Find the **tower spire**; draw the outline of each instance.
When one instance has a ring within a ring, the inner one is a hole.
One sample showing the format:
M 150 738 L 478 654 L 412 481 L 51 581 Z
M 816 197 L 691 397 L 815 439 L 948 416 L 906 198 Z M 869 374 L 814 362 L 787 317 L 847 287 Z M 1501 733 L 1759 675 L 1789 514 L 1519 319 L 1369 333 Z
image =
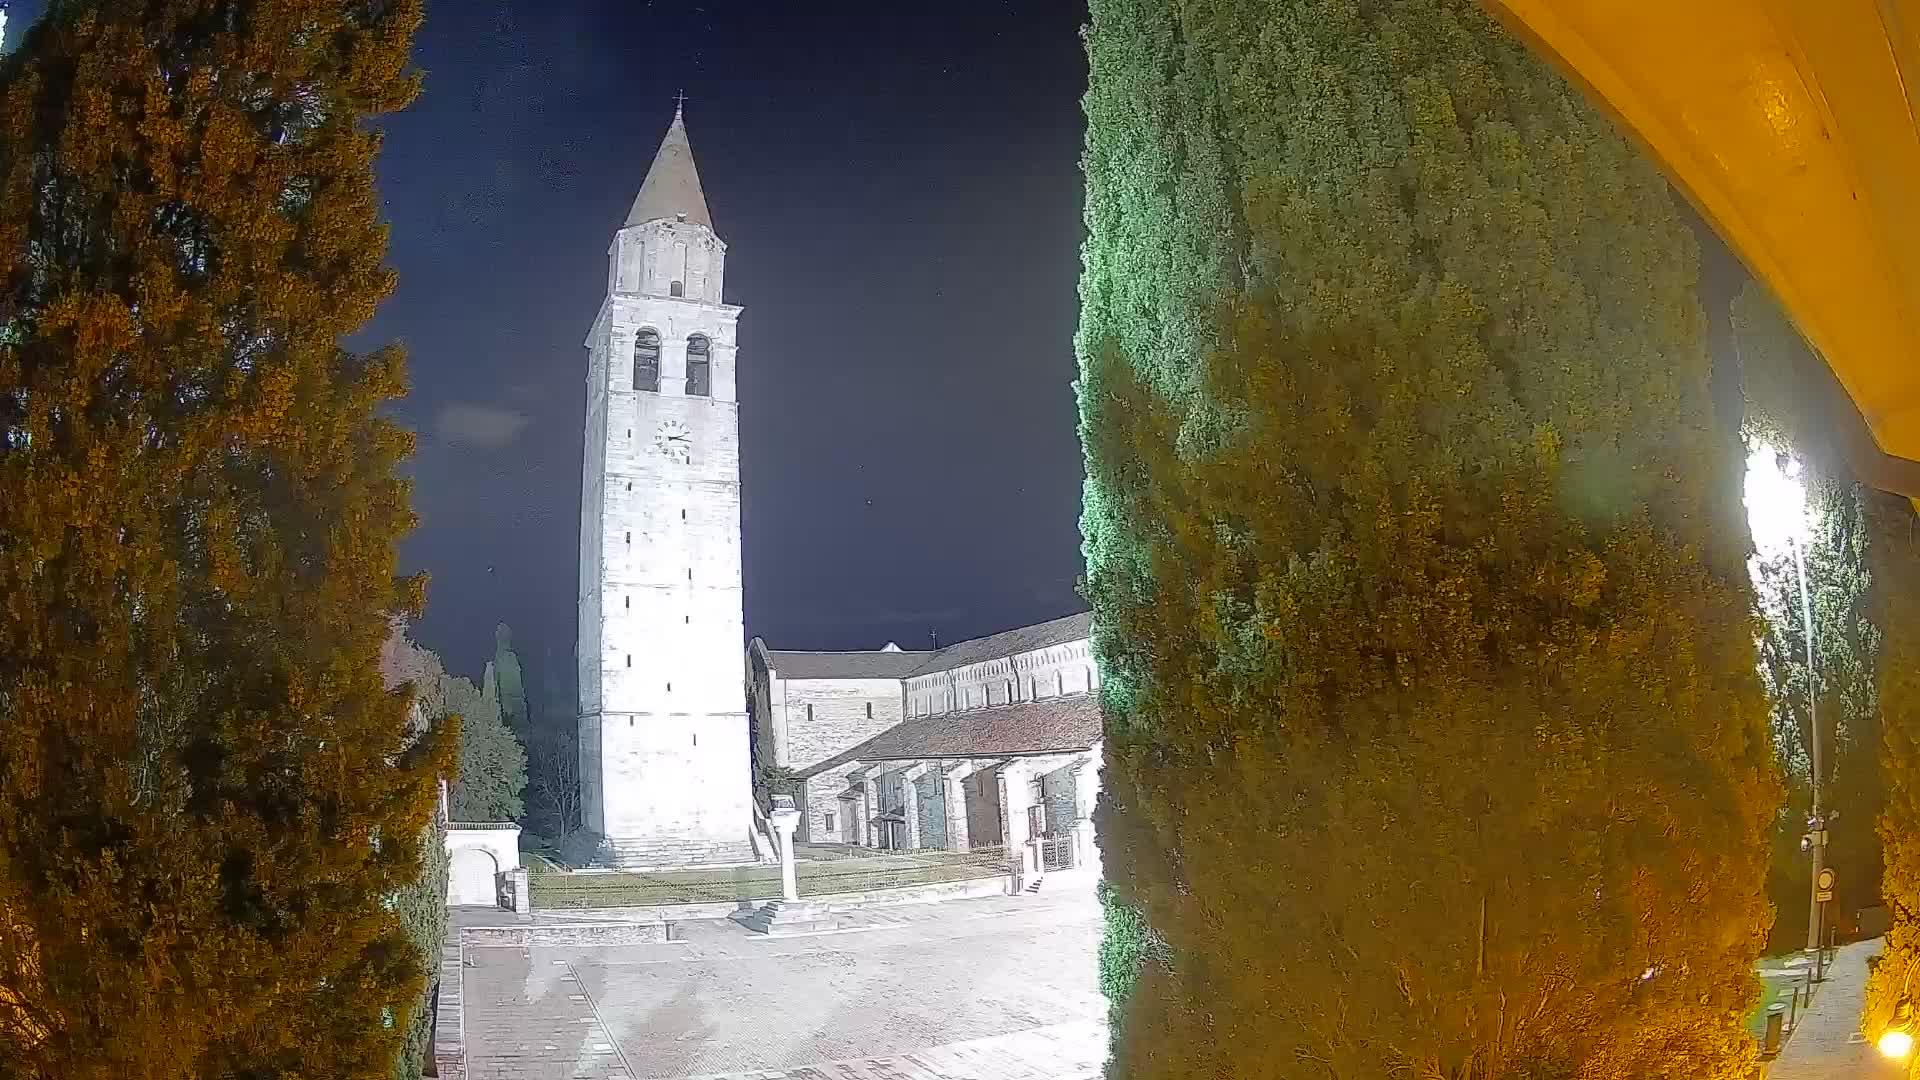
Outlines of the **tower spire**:
M 682 92 L 677 98 L 675 114 L 625 222 L 627 227 L 658 219 L 673 219 L 683 215 L 685 221 L 713 228 L 684 124 L 683 111 L 685 96 Z

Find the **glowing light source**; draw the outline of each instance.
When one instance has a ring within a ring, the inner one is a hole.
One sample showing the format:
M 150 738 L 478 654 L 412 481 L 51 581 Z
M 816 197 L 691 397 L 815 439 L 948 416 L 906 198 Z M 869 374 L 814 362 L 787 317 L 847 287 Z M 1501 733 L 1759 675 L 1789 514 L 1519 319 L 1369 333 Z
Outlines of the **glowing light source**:
M 1805 546 L 1809 533 L 1806 490 L 1798 461 L 1764 442 L 1756 442 L 1748 458 L 1744 486 L 1744 501 L 1752 534 L 1760 557 L 1768 558 L 1786 554 L 1796 545 Z
M 1877 1048 L 1883 1056 L 1894 1059 L 1904 1059 L 1911 1051 L 1913 1044 L 1913 1038 L 1906 1030 L 1895 1028 L 1884 1033 L 1877 1042 Z

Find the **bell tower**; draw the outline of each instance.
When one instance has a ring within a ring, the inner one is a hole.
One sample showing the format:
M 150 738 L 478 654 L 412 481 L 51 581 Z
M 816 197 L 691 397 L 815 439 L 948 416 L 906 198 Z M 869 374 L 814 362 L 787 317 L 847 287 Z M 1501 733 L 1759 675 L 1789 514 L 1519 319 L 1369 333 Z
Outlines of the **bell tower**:
M 579 726 L 584 826 L 606 838 L 618 863 L 631 866 L 752 862 L 751 766 L 742 675 L 743 628 L 738 417 L 735 389 L 736 323 L 742 308 L 722 302 L 726 246 L 713 229 L 679 108 L 609 253 L 605 297 L 588 335 L 587 423 L 583 477 L 578 644 Z

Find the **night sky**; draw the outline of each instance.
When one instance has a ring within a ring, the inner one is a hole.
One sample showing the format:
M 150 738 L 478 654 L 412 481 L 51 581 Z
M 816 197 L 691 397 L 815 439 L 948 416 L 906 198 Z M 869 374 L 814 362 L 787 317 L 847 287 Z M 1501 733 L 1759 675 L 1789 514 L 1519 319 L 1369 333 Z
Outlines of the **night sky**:
M 426 91 L 408 111 L 390 119 L 379 171 L 399 286 L 358 345 L 398 340 L 409 348 L 414 391 L 396 410 L 421 436 L 414 471 L 420 527 L 403 545 L 404 566 L 431 574 L 428 612 L 414 634 L 458 672 L 476 676 L 491 653 L 494 623 L 510 622 L 537 701 L 572 695 L 586 331 L 604 293 L 605 256 L 684 88 L 688 129 L 717 230 L 728 243 L 727 300 L 743 305 L 738 375 L 743 449 L 745 600 L 748 631 L 784 648 L 926 647 L 932 631 L 945 643 L 1078 610 L 1080 461 L 1071 388 L 1081 214 L 1081 2 L 644 3 L 633 0 L 431 0 L 415 53 Z M 36 0 L 1 0 L 17 33 L 39 13 Z M 1741 273 L 1708 234 L 1708 279 Z
M 684 90 L 688 131 L 717 232 L 729 245 L 726 300 L 742 305 L 738 378 L 742 450 L 746 630 L 784 648 L 927 647 L 1078 611 L 1080 464 L 1072 388 L 1081 220 L 1082 2 L 643 2 L 639 0 L 430 0 L 414 53 L 426 87 L 411 109 L 390 119 L 378 171 L 399 287 L 356 346 L 399 340 L 408 349 L 414 390 L 396 411 L 421 437 L 413 469 L 420 526 L 401 548 L 405 568 L 429 572 L 428 611 L 413 633 L 456 672 L 476 676 L 491 655 L 494 624 L 510 623 L 537 702 L 572 696 L 587 331 L 604 293 L 606 254 Z M 41 13 L 39 0 L 1 0 L 15 37 Z
M 642 4 L 627 0 L 431 3 L 415 54 L 427 87 L 412 109 L 391 119 L 379 171 L 399 285 L 367 335 L 408 346 L 415 390 L 398 411 L 421 436 L 414 497 L 422 525 L 402 548 L 405 565 L 431 573 L 428 614 L 415 633 L 456 671 L 479 674 L 497 621 L 508 621 L 540 696 L 572 692 L 586 332 L 605 291 L 605 256 L 684 88 L 689 134 L 718 233 L 728 242 L 727 300 L 738 303 L 747 631 L 787 648 L 925 647 L 933 630 L 948 642 L 1078 610 L 1080 461 L 1071 388 L 1081 214 L 1081 8 L 1061 3 Z

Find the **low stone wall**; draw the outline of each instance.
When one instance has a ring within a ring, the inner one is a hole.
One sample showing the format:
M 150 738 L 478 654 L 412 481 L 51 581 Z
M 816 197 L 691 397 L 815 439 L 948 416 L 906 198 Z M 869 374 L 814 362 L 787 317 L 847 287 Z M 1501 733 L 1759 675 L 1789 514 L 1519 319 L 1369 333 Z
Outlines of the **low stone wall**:
M 660 943 L 668 940 L 668 924 L 663 921 L 623 921 L 619 922 L 533 922 L 508 925 L 463 927 L 459 932 L 462 945 L 469 947 L 527 947 L 531 946 L 586 947 Z
M 443 940 L 431 1053 L 435 1076 L 441 1080 L 466 1080 L 466 1056 L 464 1044 L 463 980 L 464 968 L 459 930 L 450 922 Z

